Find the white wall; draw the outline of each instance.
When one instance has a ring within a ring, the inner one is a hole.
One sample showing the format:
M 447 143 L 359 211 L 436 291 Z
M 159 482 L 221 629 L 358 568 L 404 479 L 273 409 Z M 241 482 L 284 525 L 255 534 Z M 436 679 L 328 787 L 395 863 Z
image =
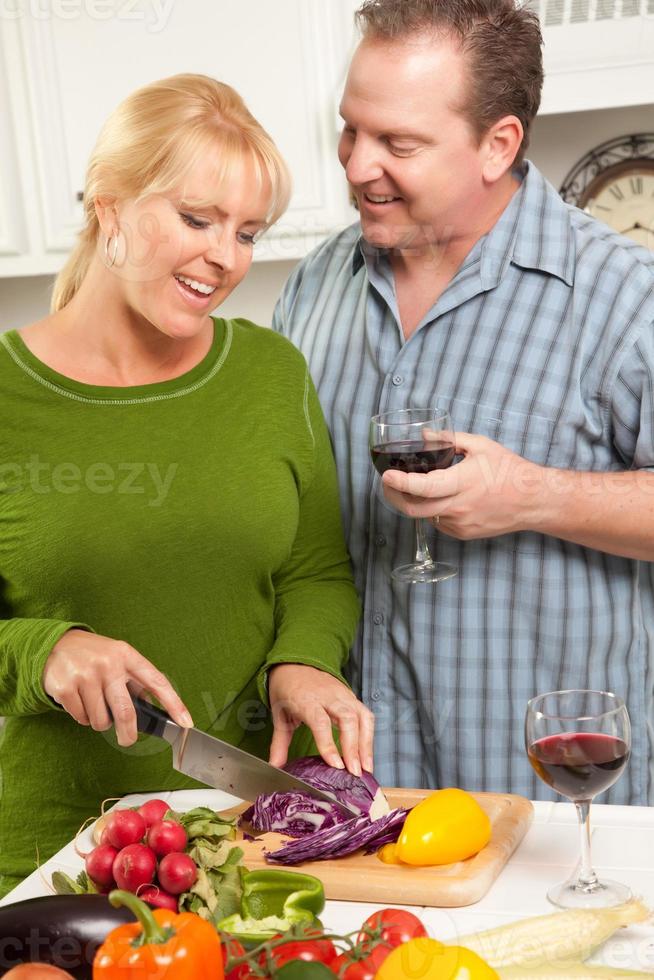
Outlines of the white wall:
M 295 265 L 294 261 L 255 263 L 246 278 L 218 311 L 224 316 L 242 316 L 262 325 L 269 326 L 275 302 L 288 275 Z M 43 317 L 48 311 L 53 278 L 48 276 L 0 279 L 0 329 L 5 330 L 19 327 Z
M 573 165 L 587 152 L 606 140 L 619 136 L 650 132 L 654 129 L 654 108 L 651 104 L 631 107 L 539 116 L 535 122 L 528 154 L 556 187 L 560 185 Z
M 557 188 L 575 162 L 589 150 L 600 143 L 613 137 L 634 133 L 651 131 L 653 114 L 651 105 L 620 109 L 613 109 L 539 117 L 535 123 L 529 155 Z M 243 316 L 263 325 L 269 325 L 276 299 L 287 276 L 295 265 L 293 261 L 255 263 L 245 280 L 220 309 L 227 316 Z M 48 311 L 49 295 L 52 281 L 50 277 L 26 277 L 15 279 L 0 279 L 0 330 L 18 327 L 42 317 Z

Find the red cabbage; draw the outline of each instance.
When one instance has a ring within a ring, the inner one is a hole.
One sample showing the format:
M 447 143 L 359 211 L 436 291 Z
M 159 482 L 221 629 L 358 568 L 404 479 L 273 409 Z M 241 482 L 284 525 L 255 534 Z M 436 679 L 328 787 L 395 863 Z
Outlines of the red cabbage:
M 387 843 L 396 841 L 408 811 L 403 809 L 390 811 L 388 803 L 374 776 L 366 771 L 358 778 L 346 770 L 331 767 L 319 757 L 306 757 L 287 764 L 286 770 L 350 806 L 358 814 L 349 819 L 336 807 L 301 792 L 264 794 L 259 796 L 243 816 L 259 832 L 275 831 L 296 839 L 274 852 L 265 852 L 267 860 L 274 863 L 293 864 L 342 856 L 364 848 L 367 854 Z
M 327 801 L 318 800 L 302 792 L 291 792 L 285 793 L 261 794 L 249 809 L 243 813 L 243 819 L 249 822 L 259 832 L 278 832 L 295 838 L 314 833 L 317 830 L 331 827 L 348 819 L 338 808 Z
M 341 857 L 363 848 L 368 853 L 376 850 L 384 844 L 397 841 L 408 811 L 407 809 L 396 809 L 375 820 L 371 820 L 366 816 L 355 817 L 333 827 L 326 828 L 288 843 L 275 852 L 264 852 L 267 862 L 292 865 L 314 860 L 322 860 Z
M 355 776 L 346 769 L 331 767 L 318 756 L 309 756 L 292 761 L 285 766 L 285 770 L 321 790 L 328 793 L 333 793 L 338 799 L 352 808 L 354 812 L 364 815 L 371 815 L 373 819 L 389 812 L 389 805 L 375 777 L 364 770 L 360 777 Z
M 300 792 L 262 794 L 255 800 L 254 804 L 243 813 L 242 820 L 249 822 L 257 832 L 275 831 L 293 837 L 300 837 L 347 822 L 349 818 L 337 807 Z M 378 783 L 372 774 L 364 772 L 361 777 L 354 776 L 348 770 L 331 767 L 318 756 L 299 758 L 287 764 L 285 770 L 348 805 L 356 815 L 375 819 L 389 812 L 389 805 Z

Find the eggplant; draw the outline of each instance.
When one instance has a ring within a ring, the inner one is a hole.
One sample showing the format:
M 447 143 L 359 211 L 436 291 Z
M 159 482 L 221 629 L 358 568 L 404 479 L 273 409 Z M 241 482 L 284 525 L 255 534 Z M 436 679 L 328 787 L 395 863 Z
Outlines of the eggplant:
M 91 980 L 93 960 L 98 948 L 109 932 L 118 926 L 135 921 L 132 913 L 124 907 L 114 908 L 104 895 L 56 895 L 34 898 L 0 907 L 0 978 L 12 967 L 29 962 L 48 963 L 67 971 L 80 980 Z

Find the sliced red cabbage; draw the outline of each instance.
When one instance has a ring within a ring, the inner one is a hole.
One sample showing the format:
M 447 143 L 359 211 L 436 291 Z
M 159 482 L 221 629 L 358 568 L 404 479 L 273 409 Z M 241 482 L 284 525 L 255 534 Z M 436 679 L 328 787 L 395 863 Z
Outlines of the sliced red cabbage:
M 333 794 L 342 802 L 348 804 L 356 813 L 368 815 L 373 819 L 390 812 L 390 807 L 375 777 L 364 770 L 360 778 L 355 776 L 346 769 L 339 769 L 329 766 L 320 756 L 309 756 L 292 761 L 284 767 L 286 771 L 304 780 L 322 791 Z
M 375 820 L 371 820 L 368 816 L 355 817 L 335 826 L 326 828 L 287 843 L 275 852 L 264 852 L 267 862 L 292 865 L 314 860 L 322 860 L 344 856 L 362 848 L 368 853 L 376 850 L 385 843 L 394 842 L 398 838 L 408 812 L 408 809 L 396 809 Z
M 243 819 L 249 822 L 257 831 L 264 832 L 272 831 L 285 834 L 295 838 L 314 833 L 316 830 L 331 827 L 348 819 L 341 811 L 327 801 L 318 800 L 302 792 L 283 793 L 277 792 L 258 796 L 254 803 L 243 815 Z
M 301 792 L 261 794 L 242 816 L 258 832 L 275 831 L 297 839 L 275 852 L 266 854 L 267 860 L 279 863 L 292 864 L 344 855 L 364 847 L 368 853 L 387 843 L 397 840 L 407 812 L 403 810 L 390 811 L 388 803 L 374 776 L 366 771 L 358 778 L 346 770 L 331 767 L 319 757 L 306 757 L 291 762 L 284 767 L 287 771 L 351 807 L 358 815 L 349 819 L 336 807 Z

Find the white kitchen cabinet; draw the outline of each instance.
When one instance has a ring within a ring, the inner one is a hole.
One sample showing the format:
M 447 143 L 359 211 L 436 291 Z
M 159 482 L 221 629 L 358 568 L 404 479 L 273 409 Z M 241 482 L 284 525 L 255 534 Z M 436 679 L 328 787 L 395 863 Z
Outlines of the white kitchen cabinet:
M 24 148 L 20 148 L 15 121 L 18 114 L 13 109 L 9 81 L 11 41 L 8 30 L 0 35 L 0 106 L 5 108 L 0 113 L 0 267 L 5 263 L 10 263 L 28 252 L 30 247 L 27 235 L 26 210 L 23 205 L 25 189 L 24 175 L 18 161 L 24 161 Z
M 546 75 L 540 114 L 565 113 L 654 103 L 654 0 L 532 0 L 532 4 L 538 11 L 543 26 L 545 71 Z
M 37 0 L 26 0 L 0 19 L 0 98 L 10 111 L 0 115 L 0 276 L 53 273 L 61 267 L 83 216 L 78 196 L 83 187 L 86 162 L 102 122 L 117 103 L 132 90 L 152 80 L 183 71 L 206 73 L 234 86 L 279 145 L 294 175 L 294 194 L 288 213 L 257 247 L 256 259 L 290 259 L 302 256 L 327 233 L 351 220 L 346 187 L 336 156 L 338 99 L 352 38 L 350 8 L 339 0 L 220 0 L 211 4 L 204 0 Z
M 257 246 L 255 260 L 298 259 L 330 232 L 354 220 L 336 153 L 339 124 L 337 109 L 349 57 L 355 41 L 353 14 L 360 0 L 124 0 L 6 0 L 0 13 L 0 228 L 0 277 L 52 274 L 62 266 L 82 217 L 78 193 L 82 190 L 86 163 L 100 126 L 113 107 L 133 89 L 149 81 L 182 71 L 205 72 L 233 85 L 277 141 L 294 174 L 294 194 L 288 213 Z M 540 115 L 654 103 L 654 0 L 529 0 L 538 9 L 544 31 L 546 78 Z
M 540 114 L 547 115 L 654 103 L 654 0 L 525 0 L 538 13 L 542 28 L 544 44 L 543 53 L 545 77 Z M 341 0 L 353 15 L 361 0 Z

